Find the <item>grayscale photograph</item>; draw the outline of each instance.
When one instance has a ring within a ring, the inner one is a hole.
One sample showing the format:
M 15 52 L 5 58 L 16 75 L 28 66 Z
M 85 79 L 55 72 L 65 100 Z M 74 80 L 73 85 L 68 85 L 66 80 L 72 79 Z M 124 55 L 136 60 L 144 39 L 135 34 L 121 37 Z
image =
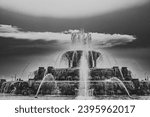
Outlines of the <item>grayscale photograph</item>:
M 0 0 L 0 100 L 150 100 L 150 12 L 150 0 Z

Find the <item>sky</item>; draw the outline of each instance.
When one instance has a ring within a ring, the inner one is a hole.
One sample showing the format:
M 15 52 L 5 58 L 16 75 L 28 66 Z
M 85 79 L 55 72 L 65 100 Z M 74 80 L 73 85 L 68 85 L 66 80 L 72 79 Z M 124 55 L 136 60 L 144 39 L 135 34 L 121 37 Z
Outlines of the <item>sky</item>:
M 109 56 L 110 61 L 114 61 L 114 57 L 117 63 L 109 65 L 114 65 L 127 66 L 133 71 L 133 75 L 142 79 L 147 75 L 150 75 L 150 39 L 149 41 L 150 33 L 149 34 L 150 26 L 150 0 L 82 0 L 16 0 L 0 0 L 0 77 L 5 77 L 10 78 L 15 75 L 24 79 L 27 78 L 28 74 L 34 71 L 40 66 L 44 66 L 55 65 L 55 62 L 59 54 L 66 49 L 70 41 L 70 33 L 82 29 L 92 34 L 92 38 L 95 43 L 95 47 L 101 51 L 105 52 L 105 56 Z

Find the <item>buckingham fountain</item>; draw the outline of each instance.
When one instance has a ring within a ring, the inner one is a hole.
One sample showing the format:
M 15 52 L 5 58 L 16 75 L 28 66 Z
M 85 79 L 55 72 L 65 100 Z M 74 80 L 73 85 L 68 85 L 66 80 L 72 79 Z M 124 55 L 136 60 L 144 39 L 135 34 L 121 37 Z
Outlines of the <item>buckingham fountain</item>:
M 64 60 L 67 65 L 68 66 L 65 68 L 49 66 L 48 68 L 40 67 L 34 73 L 34 78 L 31 78 L 27 81 L 14 81 L 10 82 L 4 81 L 1 85 L 1 92 L 6 93 L 28 95 L 35 95 L 35 99 L 40 95 L 45 96 L 43 95 L 48 95 L 56 97 L 61 96 L 68 96 L 73 97 L 76 99 L 89 99 L 98 98 L 102 96 L 114 96 L 126 95 L 130 98 L 133 98 L 133 95 L 150 95 L 150 81 L 139 81 L 139 79 L 132 77 L 131 72 L 127 67 L 113 66 L 110 68 L 101 68 L 96 64 L 103 62 L 103 54 L 99 51 L 92 48 L 92 38 L 90 33 L 85 33 L 82 29 L 81 31 L 75 32 L 71 34 L 71 48 L 62 53 L 59 59 L 57 64 L 61 64 Z

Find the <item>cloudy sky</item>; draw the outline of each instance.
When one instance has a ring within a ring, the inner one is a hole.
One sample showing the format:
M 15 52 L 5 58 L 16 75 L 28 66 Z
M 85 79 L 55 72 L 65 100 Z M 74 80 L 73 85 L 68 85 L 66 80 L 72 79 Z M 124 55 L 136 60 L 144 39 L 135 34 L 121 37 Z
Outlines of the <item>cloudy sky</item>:
M 81 28 L 88 32 L 92 34 L 93 41 L 96 42 L 95 48 L 102 49 L 108 54 L 105 54 L 112 57 L 110 58 L 115 58 L 115 62 L 117 59 L 117 64 L 122 65 L 129 66 L 130 70 L 131 68 L 135 77 L 144 77 L 145 74 L 150 74 L 150 39 L 149 41 L 150 33 L 150 13 L 149 15 L 150 7 L 150 0 L 60 0 L 4 0 L 0 0 L 0 76 L 10 77 L 15 74 L 21 77 L 23 76 L 25 78 L 29 72 L 34 71 L 37 67 L 42 66 L 54 65 L 57 57 L 66 48 L 69 43 L 70 35 L 71 32 L 81 29 Z

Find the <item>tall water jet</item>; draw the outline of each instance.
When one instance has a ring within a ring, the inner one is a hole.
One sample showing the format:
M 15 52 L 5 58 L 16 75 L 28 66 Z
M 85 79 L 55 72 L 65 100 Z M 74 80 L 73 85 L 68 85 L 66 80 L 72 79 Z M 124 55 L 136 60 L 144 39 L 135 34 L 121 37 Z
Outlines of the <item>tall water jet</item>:
M 77 99 L 89 99 L 89 77 L 90 67 L 93 67 L 95 63 L 94 62 L 94 58 L 93 60 L 94 55 L 93 54 L 94 52 L 90 50 L 91 39 L 91 35 L 88 33 L 89 34 L 85 34 L 83 30 L 80 32 L 72 34 L 72 43 L 74 44 L 74 48 L 76 46 L 77 48 L 75 49 L 80 49 L 80 52 L 77 52 L 82 54 L 80 55 L 81 54 L 76 54 L 81 57 L 76 57 L 78 58 L 77 61 L 79 62 L 79 78 L 80 78 L 79 83 L 78 95 Z M 81 60 L 79 61 L 78 60 L 79 58 Z M 74 59 L 74 54 L 73 57 Z
M 87 52 L 85 51 L 83 51 L 80 62 L 79 73 L 80 80 L 79 83 L 79 91 L 78 96 L 80 97 L 81 96 L 85 98 L 89 96 L 88 94 L 88 90 L 89 86 L 88 88 L 89 72 L 88 62 L 87 58 L 88 60 L 87 56 Z

